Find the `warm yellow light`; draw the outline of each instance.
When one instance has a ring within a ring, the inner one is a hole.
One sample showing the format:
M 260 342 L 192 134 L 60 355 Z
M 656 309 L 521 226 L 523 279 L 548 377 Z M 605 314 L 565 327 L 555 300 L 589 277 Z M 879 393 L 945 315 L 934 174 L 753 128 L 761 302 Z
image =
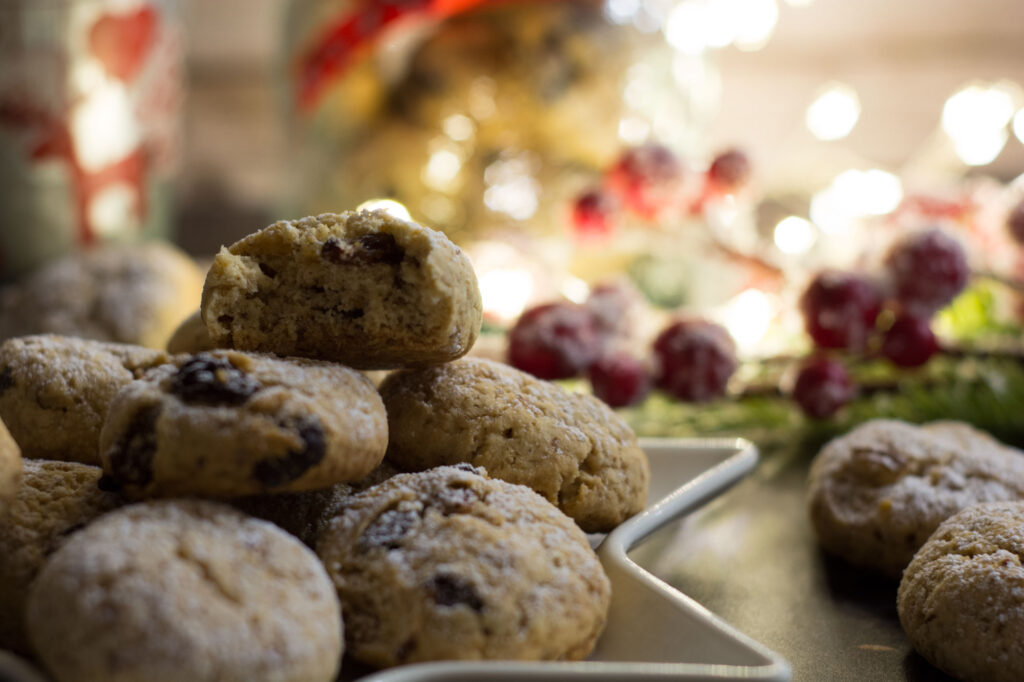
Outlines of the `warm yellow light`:
M 814 0 L 785 0 L 787 4 L 793 7 L 806 7 L 812 5 L 814 2 Z
M 567 276 L 562 282 L 559 288 L 562 294 L 569 300 L 575 303 L 584 303 L 588 298 L 590 291 L 589 285 L 582 279 L 572 276 Z
M 837 176 L 833 182 L 833 187 L 841 202 L 848 207 L 852 215 L 884 215 L 894 210 L 902 199 L 903 193 L 901 181 L 895 175 L 879 169 L 864 171 L 850 169 Z
M 650 134 L 650 124 L 644 119 L 637 117 L 628 117 L 620 120 L 618 128 L 618 135 L 620 140 L 629 145 L 638 145 L 646 141 Z
M 475 129 L 472 119 L 462 114 L 456 114 L 448 117 L 443 121 L 442 126 L 444 133 L 453 140 L 459 142 L 465 141 L 469 139 L 473 136 Z
M 705 4 L 696 0 L 688 0 L 678 4 L 670 13 L 666 22 L 664 32 L 667 40 L 670 45 L 683 53 L 696 55 L 704 51 L 711 43 L 708 35 L 710 31 L 708 13 Z
M 1013 130 L 1016 137 L 1021 143 L 1024 143 L 1024 107 L 1018 110 L 1013 118 L 1012 125 Z
M 376 210 L 381 210 L 394 217 L 404 220 L 411 220 L 411 215 L 405 206 L 399 202 L 392 199 L 380 198 L 382 199 L 374 199 L 364 202 L 357 207 L 357 210 L 365 210 L 369 211 Z
M 140 141 L 140 131 L 133 110 L 133 104 L 125 87 L 117 82 L 110 81 L 81 99 L 71 110 L 71 131 L 77 157 L 85 170 L 95 171 L 127 157 L 138 148 Z
M 1011 84 L 1001 82 L 990 85 L 977 83 L 964 87 L 952 95 L 945 103 L 942 115 L 942 127 L 953 143 L 956 154 L 966 165 L 979 166 L 991 163 L 1001 152 L 1008 138 L 1006 126 L 1014 116 L 1019 91 Z
M 753 350 L 766 334 L 776 313 L 776 306 L 771 297 L 760 290 L 750 288 L 745 290 L 726 303 L 716 316 L 727 329 L 741 351 L 746 352 Z
M 861 109 L 858 97 L 855 91 L 848 86 L 840 83 L 833 83 L 823 89 L 808 108 L 805 119 L 807 127 L 814 136 L 821 140 L 838 140 L 848 135 L 858 121 Z
M 478 284 L 481 294 L 483 309 L 485 313 L 503 322 L 511 322 L 520 316 L 533 292 L 533 279 L 526 269 L 496 269 L 478 274 Z
M 775 0 L 734 0 L 735 7 L 732 13 L 733 19 L 736 23 L 735 34 L 733 41 L 737 48 L 747 51 L 754 51 L 763 48 L 772 36 L 778 21 L 779 10 Z
M 462 167 L 462 163 L 458 155 L 449 149 L 441 149 L 432 153 L 421 175 L 423 182 L 432 188 L 442 191 L 451 191 L 454 187 L 455 181 Z
M 790 216 L 785 218 L 777 224 L 774 230 L 774 242 L 781 252 L 791 255 L 801 255 L 807 253 L 814 245 L 817 240 L 817 234 L 811 223 L 804 219 L 796 216 Z

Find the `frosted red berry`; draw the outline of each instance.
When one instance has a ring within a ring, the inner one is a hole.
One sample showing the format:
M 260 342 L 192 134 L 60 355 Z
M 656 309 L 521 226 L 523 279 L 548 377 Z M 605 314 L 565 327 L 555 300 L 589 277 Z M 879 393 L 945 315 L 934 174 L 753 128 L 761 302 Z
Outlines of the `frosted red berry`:
M 721 153 L 715 157 L 708 169 L 707 174 L 708 179 L 714 187 L 726 192 L 736 191 L 748 183 L 751 172 L 751 165 L 749 159 L 745 153 L 737 149 L 732 149 Z
M 586 306 L 594 316 L 600 331 L 613 336 L 627 337 L 636 331 L 633 327 L 645 303 L 643 295 L 627 278 L 599 283 L 593 287 L 585 303 Z
M 543 379 L 562 379 L 578 376 L 597 358 L 602 346 L 602 339 L 593 316 L 585 307 L 567 302 L 556 302 L 535 307 L 523 313 L 510 332 L 508 356 L 511 365 Z
M 1021 199 L 1011 211 L 1007 218 L 1007 228 L 1012 238 L 1019 244 L 1024 245 L 1024 199 Z
M 895 364 L 902 367 L 915 367 L 925 364 L 938 350 L 938 344 L 935 336 L 930 327 L 928 319 L 910 314 L 900 314 L 885 335 L 882 345 L 882 354 Z
M 799 303 L 806 331 L 819 348 L 863 349 L 874 328 L 882 303 L 881 295 L 873 282 L 861 274 L 835 270 L 825 270 L 816 275 L 801 297 Z
M 969 271 L 966 254 L 958 241 L 938 229 L 930 229 L 905 236 L 893 245 L 886 256 L 885 264 L 892 279 L 894 294 L 905 308 L 920 315 L 927 315 L 947 305 L 967 284 Z
M 678 399 L 697 402 L 713 399 L 724 394 L 729 379 L 735 371 L 738 365 L 734 343 L 726 328 L 705 320 L 695 319 L 677 321 L 662 331 L 655 341 L 653 347 L 656 364 L 656 385 Z
M 610 171 L 607 178 L 609 187 L 618 195 L 625 207 L 644 217 L 653 217 L 679 200 L 684 169 L 676 155 L 666 147 L 654 143 L 627 149 Z
M 604 355 L 592 364 L 587 372 L 595 395 L 611 407 L 623 407 L 640 402 L 650 390 L 650 374 L 646 363 L 625 351 Z
M 799 369 L 793 389 L 792 397 L 806 415 L 816 419 L 823 419 L 832 416 L 853 399 L 856 389 L 845 367 L 837 361 L 819 357 L 810 359 Z
M 571 217 L 573 230 L 576 235 L 583 237 L 596 237 L 607 236 L 613 231 L 615 224 L 615 217 L 618 206 L 614 197 L 606 191 L 595 189 L 586 192 L 577 197 L 573 204 Z

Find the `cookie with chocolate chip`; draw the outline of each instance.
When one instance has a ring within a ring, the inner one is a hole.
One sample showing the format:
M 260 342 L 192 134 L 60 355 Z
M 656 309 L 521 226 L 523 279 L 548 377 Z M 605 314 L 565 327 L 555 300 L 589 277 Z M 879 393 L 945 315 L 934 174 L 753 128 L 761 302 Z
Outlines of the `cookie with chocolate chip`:
M 9 339 L 0 346 L 0 414 L 25 457 L 99 464 L 99 435 L 108 409 L 118 391 L 147 370 L 170 360 L 168 354 L 135 345 L 111 343 L 57 335 L 40 335 Z
M 2 421 L 0 421 L 0 519 L 1 521 L 8 507 L 16 496 L 21 483 L 23 465 L 20 449 L 12 437 Z
M 0 647 L 26 653 L 30 650 L 24 626 L 24 608 L 29 586 L 49 555 L 54 551 L 74 532 L 95 518 L 123 503 L 119 496 L 99 489 L 97 484 L 103 472 L 97 467 L 71 462 L 25 459 L 22 482 L 0 525 Z
M 111 406 L 99 440 L 106 484 L 134 498 L 158 496 L 192 496 L 222 498 L 325 488 L 337 483 L 355 481 L 369 474 L 382 460 L 387 440 L 386 416 L 379 396 L 370 382 L 358 372 L 337 364 L 298 359 L 287 360 L 235 351 L 215 351 L 189 356 L 177 356 L 175 363 L 157 367 L 121 390 Z
M 564 514 L 529 488 L 488 477 L 484 471 L 464 464 L 397 476 L 352 497 L 320 535 L 316 549 L 337 589 L 345 618 L 347 650 L 353 657 L 374 666 L 449 659 L 558 660 L 582 659 L 591 651 L 605 623 L 610 599 L 610 584 L 584 533 Z
M 503 363 L 472 357 L 436 367 L 396 372 L 388 376 L 379 387 L 388 413 L 391 437 L 386 457 L 404 472 L 463 462 L 484 467 L 493 477 L 528 486 L 575 520 L 585 532 L 606 532 L 644 508 L 649 481 L 649 464 L 633 430 L 612 410 L 593 396 L 570 392 L 555 384 L 536 378 Z
M 1024 500 L 1024 453 L 964 423 L 945 421 L 920 426 L 896 420 L 876 418 L 829 442 L 813 461 L 809 475 L 807 499 L 810 519 L 819 542 L 826 550 L 850 562 L 898 577 L 917 551 L 944 519 L 976 503 L 1005 500 Z
M 482 317 L 481 300 L 474 271 L 466 255 L 440 232 L 377 211 L 330 214 L 278 222 L 233 244 L 218 254 L 206 278 L 201 310 L 211 339 L 216 346 L 335 361 L 360 369 L 380 369 L 437 364 L 466 354 L 479 334 Z
M 342 654 L 342 625 L 336 593 L 316 556 L 296 539 L 272 525 L 244 515 L 225 505 L 200 500 L 172 500 L 131 505 L 106 515 L 75 535 L 49 559 L 29 593 L 26 617 L 30 638 L 41 660 L 58 682 L 334 682 Z

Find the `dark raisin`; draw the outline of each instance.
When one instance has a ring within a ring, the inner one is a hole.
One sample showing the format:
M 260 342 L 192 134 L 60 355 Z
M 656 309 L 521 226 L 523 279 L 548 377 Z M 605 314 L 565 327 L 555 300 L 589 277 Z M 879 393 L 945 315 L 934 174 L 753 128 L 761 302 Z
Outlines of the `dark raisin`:
M 485 472 L 480 468 L 476 467 L 471 464 L 467 462 L 460 462 L 450 466 L 456 469 L 461 471 L 465 471 L 471 473 L 482 476 Z
M 395 549 L 399 546 L 401 541 L 417 523 L 420 515 L 412 511 L 388 510 L 382 514 L 364 530 L 359 540 L 359 544 L 363 550 L 375 547 L 382 547 L 388 549 Z
M 268 487 L 274 487 L 286 484 L 297 479 L 323 459 L 326 453 L 326 440 L 322 425 L 316 418 L 304 418 L 293 425 L 303 443 L 301 449 L 290 451 L 282 457 L 272 457 L 256 462 L 252 472 L 253 477 L 262 484 Z
M 513 438 L 514 434 L 514 432 L 512 428 L 508 428 L 503 432 L 503 436 L 508 439 L 509 439 Z
M 110 476 L 116 486 L 145 486 L 152 480 L 153 474 L 152 462 L 157 448 L 156 423 L 160 413 L 160 405 L 153 405 L 142 410 L 134 415 L 122 437 L 115 443 L 107 454 L 110 465 Z
M 4 366 L 2 370 L 0 370 L 0 394 L 1 394 L 14 387 L 15 383 L 10 366 Z
M 478 612 L 483 609 L 484 603 L 470 583 L 460 576 L 448 573 L 441 573 L 436 575 L 428 582 L 427 587 L 433 599 L 438 605 L 445 606 L 465 605 Z
M 249 374 L 237 368 L 227 359 L 216 357 L 206 353 L 201 353 L 181 366 L 172 380 L 171 391 L 188 404 L 217 405 L 242 405 L 255 393 L 261 389 L 261 385 Z
M 272 279 L 277 276 L 277 271 L 273 268 L 265 263 L 259 262 L 259 268 L 263 274 Z
M 439 496 L 443 514 L 447 516 L 453 514 L 462 514 L 467 513 L 472 509 L 473 505 L 479 498 L 477 494 L 472 489 L 463 487 L 449 487 L 441 492 Z
M 385 263 L 393 266 L 401 263 L 405 255 L 405 250 L 397 244 L 393 235 L 384 233 L 370 233 L 359 238 L 357 242 L 360 248 L 356 256 L 364 263 Z
M 366 314 L 362 308 L 354 308 L 356 309 L 344 310 L 340 311 L 341 316 L 346 319 L 358 319 L 364 316 Z
M 230 325 L 233 321 L 233 316 L 227 315 L 222 315 L 217 318 L 218 323 L 225 325 Z
M 335 264 L 340 264 L 344 259 L 344 252 L 340 240 L 335 237 L 331 237 L 326 240 L 321 249 L 321 257 Z
M 417 641 L 415 637 L 410 637 L 395 651 L 395 659 L 400 663 L 404 662 L 413 652 L 416 649 Z

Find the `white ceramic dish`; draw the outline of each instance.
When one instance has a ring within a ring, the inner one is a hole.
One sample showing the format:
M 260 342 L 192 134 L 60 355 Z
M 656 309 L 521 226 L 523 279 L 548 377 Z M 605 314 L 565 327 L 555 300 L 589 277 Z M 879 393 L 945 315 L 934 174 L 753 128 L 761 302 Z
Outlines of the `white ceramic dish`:
M 547 663 L 489 662 L 443 662 L 402 666 L 361 678 L 359 682 L 464 682 L 486 680 L 521 682 L 528 680 L 625 682 L 635 680 L 673 680 L 691 682 L 783 682 L 790 679 L 790 666 L 780 656 L 726 624 L 702 606 L 652 575 L 629 557 L 628 552 L 660 528 L 698 508 L 751 471 L 757 462 L 757 449 L 749 442 L 740 440 L 643 439 L 642 444 L 650 459 L 652 478 L 648 509 L 617 528 L 600 542 L 597 552 L 612 582 L 613 595 L 608 624 L 593 654 L 587 661 Z

